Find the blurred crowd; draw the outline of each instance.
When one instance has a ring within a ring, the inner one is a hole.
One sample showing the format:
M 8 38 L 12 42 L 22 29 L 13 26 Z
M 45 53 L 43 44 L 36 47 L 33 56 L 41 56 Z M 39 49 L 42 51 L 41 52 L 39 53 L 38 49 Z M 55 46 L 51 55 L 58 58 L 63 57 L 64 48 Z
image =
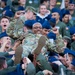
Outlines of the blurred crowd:
M 75 0 L 0 0 L 0 75 L 75 75 Z

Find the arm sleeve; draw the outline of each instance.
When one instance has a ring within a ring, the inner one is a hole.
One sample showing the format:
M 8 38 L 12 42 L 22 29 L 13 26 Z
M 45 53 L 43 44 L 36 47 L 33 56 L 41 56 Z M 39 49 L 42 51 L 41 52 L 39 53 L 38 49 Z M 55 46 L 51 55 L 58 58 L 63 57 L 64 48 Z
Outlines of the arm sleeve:
M 40 70 L 37 74 L 36 72 L 36 75 L 43 75 L 45 74 L 41 71 Z
M 13 71 L 16 70 L 16 66 L 12 66 L 14 67 L 9 67 L 5 69 L 0 71 L 0 75 L 8 75 L 8 73 Z

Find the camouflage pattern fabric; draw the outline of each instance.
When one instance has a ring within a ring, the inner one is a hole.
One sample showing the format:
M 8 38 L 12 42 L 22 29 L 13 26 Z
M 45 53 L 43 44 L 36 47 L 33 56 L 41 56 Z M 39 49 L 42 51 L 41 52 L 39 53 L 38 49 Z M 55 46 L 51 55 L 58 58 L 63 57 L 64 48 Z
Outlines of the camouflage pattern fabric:
M 28 32 L 28 34 L 26 36 L 22 45 L 23 46 L 23 50 L 22 57 L 24 56 L 28 56 L 28 54 L 32 52 L 34 49 L 35 51 L 35 49 L 37 45 L 38 40 L 40 37 L 40 35 L 37 35 L 30 32 Z M 18 19 L 16 19 L 11 22 L 10 23 L 10 24 L 6 31 L 9 36 L 14 39 L 17 39 L 23 36 L 24 35 L 23 28 L 23 24 L 21 19 L 16 20 Z M 59 37 L 61 36 L 57 37 L 56 44 L 52 43 L 47 40 L 46 45 L 44 50 L 48 50 L 57 52 L 58 53 L 62 52 L 62 50 L 61 50 L 64 45 L 62 42 L 63 42 L 61 37 Z M 59 41 L 60 41 L 60 42 L 59 43 Z
M 36 46 L 37 48 L 38 41 L 41 35 L 37 35 L 30 32 L 29 32 L 25 38 L 23 44 L 22 43 L 23 49 L 22 57 L 30 55 L 28 54 L 31 53 L 35 50 Z
M 56 47 L 55 43 L 51 43 L 47 38 L 46 45 L 47 50 L 56 52 Z
M 61 35 L 60 35 L 58 36 L 57 37 L 55 42 L 56 44 L 56 51 L 57 53 L 61 53 L 65 51 L 64 50 L 65 45 Z
M 28 35 L 26 36 L 22 45 L 23 46 L 23 50 L 22 57 L 27 56 L 28 56 L 29 53 L 33 53 L 33 52 L 37 46 L 39 38 L 41 37 L 41 35 L 37 35 L 32 33 L 28 33 Z M 46 44 L 42 49 L 45 54 L 47 51 L 47 50 L 52 51 L 59 53 L 63 52 L 64 43 L 61 36 L 57 36 L 57 39 L 54 44 L 54 41 L 53 43 L 48 40 L 50 39 L 47 39 Z
M 33 52 L 37 46 L 38 42 L 39 39 L 42 35 L 30 33 L 29 32 L 27 36 L 26 36 L 22 45 L 23 46 L 23 50 L 22 57 L 27 56 L 28 56 L 29 53 L 33 53 Z M 57 52 L 56 50 L 56 46 L 53 42 L 52 44 L 47 38 L 46 44 L 42 49 L 42 50 L 45 54 L 47 51 L 48 50 L 52 51 Z
M 52 43 L 48 40 L 46 43 L 46 46 L 47 50 L 52 51 L 58 53 L 62 53 L 63 51 L 64 46 L 65 46 L 61 35 L 57 36 L 56 35 L 56 39 L 54 43 Z
M 9 36 L 14 39 L 16 39 L 21 38 L 19 37 L 24 35 L 23 28 L 23 24 L 21 19 L 14 19 L 14 21 L 13 19 L 11 23 L 10 21 L 10 24 L 7 29 L 6 31 Z

